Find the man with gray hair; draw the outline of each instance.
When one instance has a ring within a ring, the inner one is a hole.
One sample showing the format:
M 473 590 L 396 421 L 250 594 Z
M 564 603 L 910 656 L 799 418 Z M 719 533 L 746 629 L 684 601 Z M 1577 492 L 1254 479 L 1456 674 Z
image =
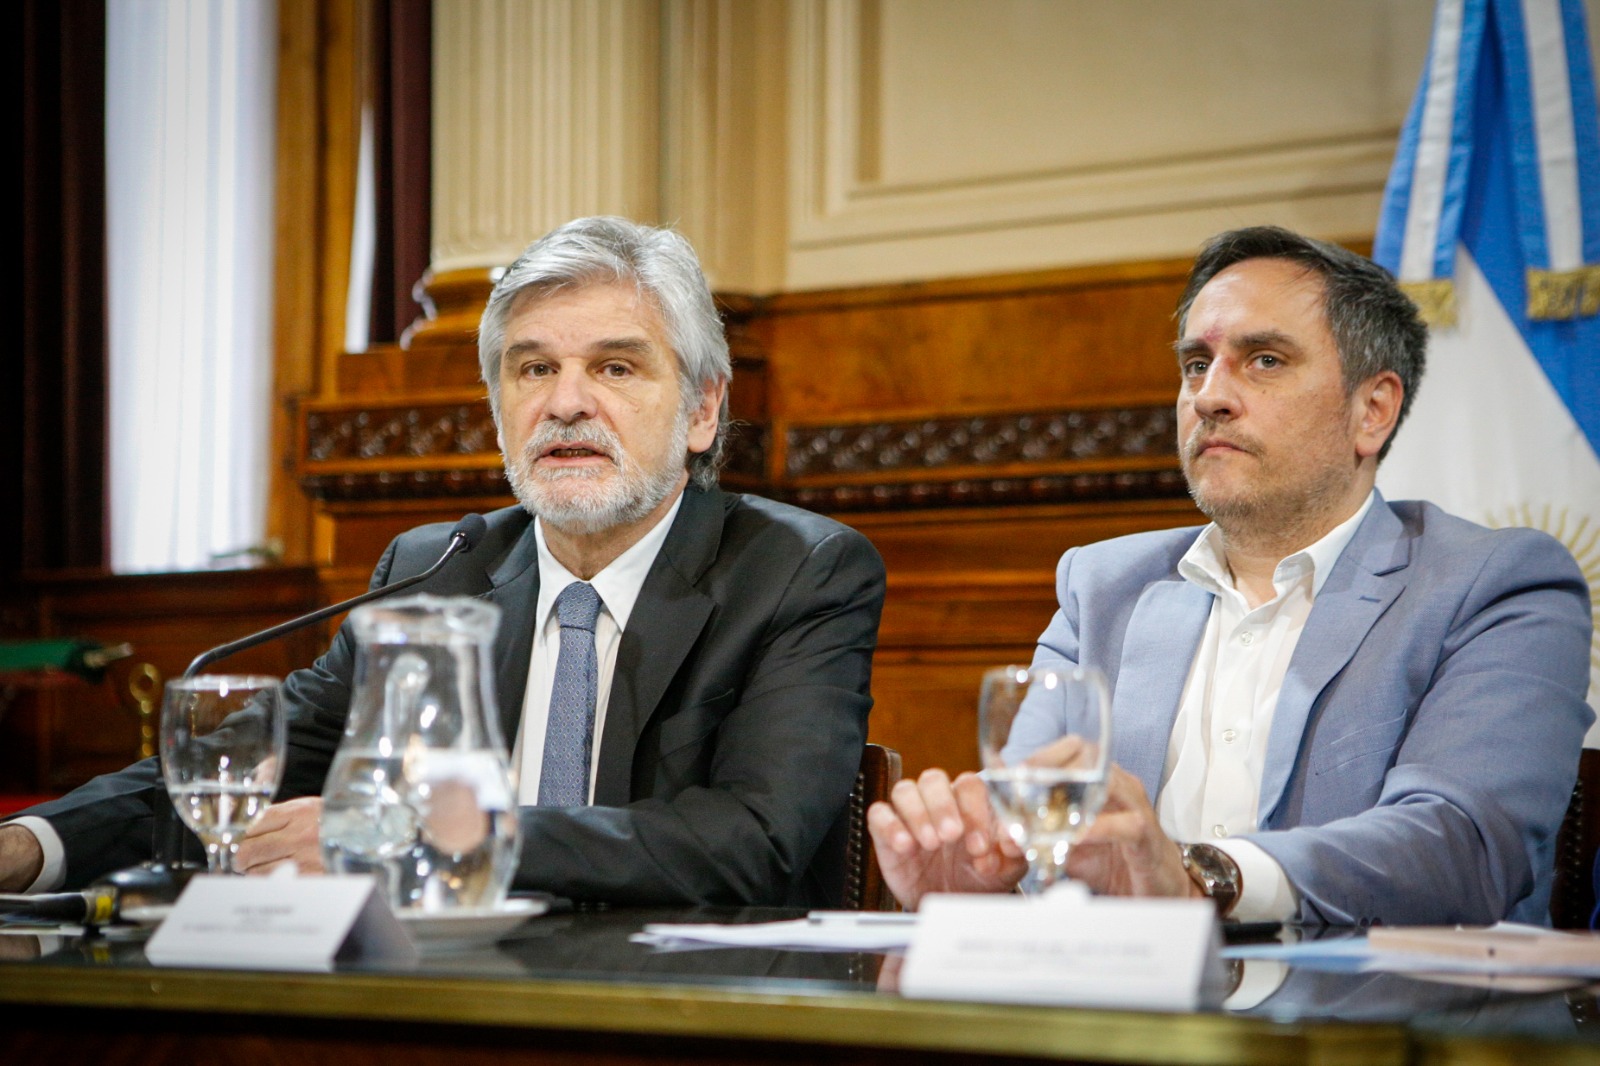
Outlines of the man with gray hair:
M 483 597 L 503 610 L 494 656 L 499 707 L 519 776 L 520 863 L 514 887 L 614 903 L 837 904 L 841 890 L 843 817 L 865 739 L 871 659 L 885 588 L 882 562 L 864 536 L 821 515 L 717 489 L 731 367 L 723 329 L 694 252 L 681 235 L 615 218 L 588 218 L 562 226 L 531 245 L 497 282 L 483 314 L 478 348 L 508 479 L 521 505 L 490 514 L 480 543 L 418 591 Z M 0 826 L 0 888 L 76 887 L 142 856 L 152 804 L 165 801 L 148 762 L 113 777 L 142 774 L 150 787 L 121 791 L 90 784 L 64 799 L 26 811 L 26 827 Z M 347 624 L 318 663 L 286 679 L 291 744 L 280 796 L 238 850 L 240 868 L 261 873 L 292 859 L 303 870 L 320 868 L 318 794 L 345 725 L 356 644 Z M 451 527 L 434 524 L 397 537 L 376 567 L 374 588 L 423 572 L 444 550 Z M 583 669 L 563 674 L 572 629 L 582 633 Z

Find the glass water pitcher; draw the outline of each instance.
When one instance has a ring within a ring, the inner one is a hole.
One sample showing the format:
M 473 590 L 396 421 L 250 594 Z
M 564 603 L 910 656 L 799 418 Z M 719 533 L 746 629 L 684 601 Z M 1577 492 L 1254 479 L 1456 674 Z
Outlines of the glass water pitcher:
M 353 612 L 350 622 L 357 641 L 352 697 L 345 731 L 325 784 L 320 834 L 325 867 L 335 873 L 374 873 L 396 909 L 444 910 L 497 907 L 503 902 L 517 865 L 518 829 L 514 781 L 499 726 L 490 652 L 500 616 L 499 607 L 470 598 L 417 595 L 370 604 Z

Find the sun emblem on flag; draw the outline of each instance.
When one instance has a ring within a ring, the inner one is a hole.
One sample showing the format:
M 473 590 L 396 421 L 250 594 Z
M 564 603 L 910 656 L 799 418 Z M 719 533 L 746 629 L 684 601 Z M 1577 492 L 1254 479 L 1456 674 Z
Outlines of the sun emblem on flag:
M 1541 530 L 1555 537 L 1567 547 L 1577 562 L 1588 585 L 1592 616 L 1596 623 L 1591 645 L 1590 668 L 1590 694 L 1600 693 L 1600 518 L 1575 511 L 1570 507 L 1547 504 L 1539 506 L 1524 503 L 1494 510 L 1487 516 L 1485 524 L 1497 528 L 1524 526 Z

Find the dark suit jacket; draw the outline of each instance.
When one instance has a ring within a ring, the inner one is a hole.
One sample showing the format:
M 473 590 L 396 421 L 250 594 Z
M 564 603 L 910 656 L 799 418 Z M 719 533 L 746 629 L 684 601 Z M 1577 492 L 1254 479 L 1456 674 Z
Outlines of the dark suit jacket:
M 566 810 L 521 808 L 522 846 L 515 886 L 619 903 L 686 902 L 814 905 L 838 901 L 842 879 L 837 864 L 842 817 L 865 740 L 871 660 L 884 593 L 883 563 L 864 536 L 827 518 L 758 498 L 690 488 L 646 580 L 619 647 L 601 746 L 594 807 Z M 526 687 L 539 578 L 532 519 L 521 508 L 493 512 L 480 545 L 413 591 L 483 597 L 504 612 L 494 653 L 498 700 L 505 737 L 514 737 Z M 155 767 L 148 761 L 24 813 L 46 817 L 64 838 L 68 885 L 79 885 L 137 858 L 147 849 Z M 279 798 L 318 794 L 344 729 L 356 646 L 348 625 L 313 667 L 293 673 L 284 684 L 290 711 L 290 750 Z M 423 571 L 443 553 L 451 526 L 440 524 L 412 530 L 392 542 L 374 571 L 374 587 Z

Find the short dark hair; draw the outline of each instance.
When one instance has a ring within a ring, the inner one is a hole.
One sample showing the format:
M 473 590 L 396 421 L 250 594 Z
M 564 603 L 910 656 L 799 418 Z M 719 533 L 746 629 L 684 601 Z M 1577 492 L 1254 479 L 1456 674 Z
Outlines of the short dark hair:
M 1177 308 L 1178 328 L 1181 336 L 1191 306 L 1201 289 L 1223 270 L 1246 260 L 1262 258 L 1290 260 L 1319 275 L 1324 283 L 1324 311 L 1340 355 L 1342 376 L 1348 392 L 1381 371 L 1394 371 L 1404 389 L 1396 425 L 1379 452 L 1381 462 L 1410 409 L 1424 371 L 1428 334 L 1414 303 L 1400 290 L 1392 274 L 1371 260 L 1333 244 L 1303 236 L 1277 226 L 1257 226 L 1223 232 L 1207 242 L 1196 259 Z

